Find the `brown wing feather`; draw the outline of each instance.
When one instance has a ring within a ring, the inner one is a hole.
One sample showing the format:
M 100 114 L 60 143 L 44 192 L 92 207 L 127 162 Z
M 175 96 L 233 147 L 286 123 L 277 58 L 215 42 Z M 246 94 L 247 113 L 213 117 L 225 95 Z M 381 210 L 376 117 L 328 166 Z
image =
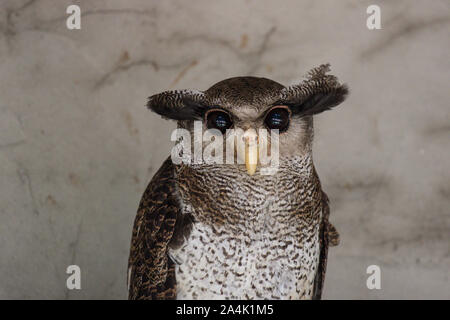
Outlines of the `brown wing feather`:
M 330 213 L 328 196 L 322 190 L 322 220 L 319 233 L 320 248 L 320 252 L 319 265 L 317 273 L 315 280 L 313 300 L 314 299 L 318 300 L 321 299 L 322 293 L 325 277 L 327 262 L 328 248 L 330 246 L 335 246 L 339 244 L 339 235 L 335 228 L 329 221 L 329 217 Z
M 176 185 L 174 177 L 174 169 L 171 160 L 167 159 L 152 179 L 143 195 L 134 223 L 128 267 L 129 273 L 129 299 L 176 299 L 176 291 L 175 266 L 168 256 L 168 248 L 173 237 L 177 218 L 182 213 L 176 195 Z

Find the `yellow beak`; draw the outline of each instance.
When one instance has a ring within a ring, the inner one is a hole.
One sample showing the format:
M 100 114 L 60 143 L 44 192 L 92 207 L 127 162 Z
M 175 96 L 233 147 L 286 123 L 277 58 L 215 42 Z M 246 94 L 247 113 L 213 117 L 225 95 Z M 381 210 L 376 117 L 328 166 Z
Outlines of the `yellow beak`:
M 249 175 L 253 175 L 256 171 L 258 160 L 258 136 L 255 130 L 253 129 L 249 129 L 244 132 L 245 148 L 245 162 L 247 171 Z

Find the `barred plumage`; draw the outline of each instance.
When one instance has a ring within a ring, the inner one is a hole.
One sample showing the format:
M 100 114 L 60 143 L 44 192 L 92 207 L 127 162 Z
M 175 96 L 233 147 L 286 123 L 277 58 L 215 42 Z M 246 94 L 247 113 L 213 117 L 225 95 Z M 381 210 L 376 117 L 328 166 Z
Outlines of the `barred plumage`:
M 321 297 L 326 265 L 328 245 L 338 245 L 339 238 L 335 228 L 329 222 L 328 198 L 322 190 L 312 159 L 313 126 L 312 115 L 330 109 L 343 101 L 348 93 L 347 86 L 339 84 L 336 77 L 327 74 L 330 65 L 323 65 L 310 71 L 304 82 L 287 88 L 269 79 L 250 77 L 239 77 L 221 81 L 204 92 L 196 91 L 172 91 L 153 96 L 149 99 L 148 107 L 164 117 L 177 120 L 180 127 L 193 131 L 193 120 L 202 119 L 210 108 L 220 108 L 231 115 L 234 126 L 246 129 L 263 127 L 266 111 L 277 105 L 288 106 L 291 116 L 288 129 L 280 135 L 280 161 L 278 171 L 271 175 L 262 175 L 258 169 L 254 175 L 248 174 L 243 164 L 186 164 L 174 165 L 169 158 L 153 178 L 143 196 L 134 225 L 129 263 L 129 299 L 172 299 L 177 298 L 210 299 L 214 298 L 233 299 L 308 299 Z

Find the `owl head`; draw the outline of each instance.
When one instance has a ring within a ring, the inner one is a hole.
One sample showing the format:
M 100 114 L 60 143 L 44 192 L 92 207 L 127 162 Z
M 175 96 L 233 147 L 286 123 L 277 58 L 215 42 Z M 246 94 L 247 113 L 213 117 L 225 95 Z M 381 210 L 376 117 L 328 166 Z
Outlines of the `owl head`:
M 327 74 L 329 70 L 329 63 L 310 70 L 302 83 L 286 87 L 270 79 L 255 77 L 235 77 L 218 82 L 205 91 L 189 90 L 181 90 L 167 91 L 151 96 L 148 101 L 147 105 L 149 109 L 165 118 L 178 121 L 178 127 L 188 130 L 194 135 L 194 123 L 201 124 L 202 130 L 210 131 L 226 140 L 230 133 L 241 133 L 238 139 L 243 139 L 245 146 L 240 152 L 237 148 L 235 156 L 241 160 L 250 176 L 254 174 L 259 163 L 258 146 L 265 142 L 269 151 L 272 135 L 276 132 L 279 149 L 279 160 L 305 155 L 311 153 L 313 134 L 313 115 L 329 110 L 344 101 L 348 93 L 348 87 L 344 84 L 340 84 L 335 76 Z M 261 134 L 264 130 L 268 133 L 263 140 Z

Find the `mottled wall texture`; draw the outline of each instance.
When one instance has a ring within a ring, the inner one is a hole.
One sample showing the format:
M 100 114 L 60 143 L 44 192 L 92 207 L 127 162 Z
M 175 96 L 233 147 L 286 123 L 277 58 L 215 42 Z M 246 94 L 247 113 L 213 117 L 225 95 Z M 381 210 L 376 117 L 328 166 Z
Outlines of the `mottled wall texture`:
M 105 1 L 1 0 L 0 5 L 0 299 L 126 299 L 126 268 L 132 225 L 139 200 L 149 180 L 171 150 L 170 134 L 174 126 L 144 108 L 147 96 L 167 89 L 190 88 L 206 89 L 215 82 L 232 76 L 249 75 L 268 77 L 287 85 L 297 81 L 311 68 L 325 62 L 331 63 L 333 73 L 350 86 L 351 94 L 346 102 L 335 110 L 316 116 L 314 157 L 324 188 L 331 200 L 331 220 L 341 234 L 341 246 L 331 248 L 324 297 L 329 299 L 450 298 L 450 150 L 450 75 L 450 5 L 448 0 L 346 1 L 145 1 Z M 82 289 L 70 291 L 66 288 L 66 267 L 73 264 L 79 265 L 82 273 Z M 81 30 L 67 30 L 66 9 L 72 3 L 81 7 Z M 372 4 L 380 5 L 382 30 L 368 30 L 366 8 Z M 378 265 L 381 269 L 381 290 L 369 290 L 366 285 L 368 265 Z

